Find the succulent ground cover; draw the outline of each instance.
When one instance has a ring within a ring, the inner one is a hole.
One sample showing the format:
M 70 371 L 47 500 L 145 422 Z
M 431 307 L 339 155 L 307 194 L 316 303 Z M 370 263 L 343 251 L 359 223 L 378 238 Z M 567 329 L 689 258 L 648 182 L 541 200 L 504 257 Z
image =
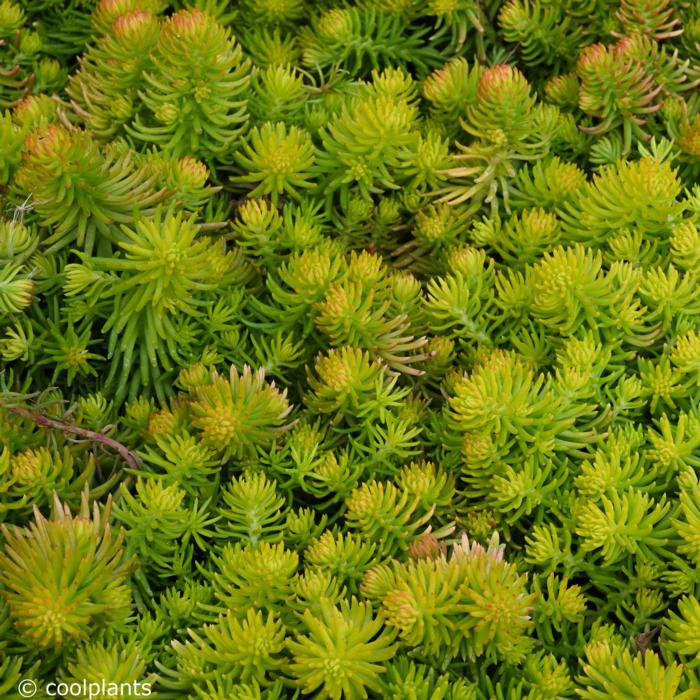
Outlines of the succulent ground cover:
M 681 0 L 173 0 L 0 0 L 0 698 L 24 698 L 21 679 L 36 681 L 38 698 L 55 697 L 46 683 L 147 683 L 158 700 L 276 700 L 286 698 L 425 700 L 693 700 L 700 692 L 700 4 Z M 71 697 L 115 697 L 104 689 Z

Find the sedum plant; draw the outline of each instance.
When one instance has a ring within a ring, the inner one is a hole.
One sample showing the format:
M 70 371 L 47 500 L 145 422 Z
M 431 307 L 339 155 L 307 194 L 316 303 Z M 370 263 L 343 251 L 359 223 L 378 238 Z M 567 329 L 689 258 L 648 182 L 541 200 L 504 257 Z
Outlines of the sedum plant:
M 285 392 L 281 392 L 271 383 L 266 383 L 263 369 L 254 373 L 247 365 L 240 375 L 233 366 L 228 379 L 222 376 L 214 375 L 211 383 L 196 388 L 192 405 L 193 425 L 199 431 L 204 443 L 223 451 L 225 457 L 242 456 L 254 450 L 256 446 L 269 444 L 274 435 L 285 429 L 284 420 L 292 409 L 287 400 Z
M 139 90 L 142 86 L 145 71 L 153 69 L 152 53 L 160 33 L 160 22 L 154 12 L 145 7 L 118 8 L 112 3 L 100 3 L 95 12 L 95 22 L 100 27 L 102 35 L 88 50 L 82 58 L 80 69 L 71 77 L 67 89 L 74 109 L 90 127 L 92 133 L 101 139 L 108 139 L 124 133 L 125 127 L 134 117 L 139 105 Z
M 131 596 L 127 583 L 135 561 L 126 557 L 123 545 L 124 533 L 113 533 L 109 521 L 111 501 L 103 514 L 95 502 L 91 512 L 87 496 L 83 496 L 79 513 L 73 516 L 68 508 L 56 498 L 50 521 L 36 510 L 34 523 L 25 528 L 3 526 L 3 547 L 1 552 L 3 593 L 17 640 L 33 653 L 45 649 L 49 654 L 59 653 L 77 643 L 86 640 L 99 628 L 117 630 L 124 627 L 130 613 Z
M 243 56 L 241 48 L 226 29 L 206 14 L 196 9 L 180 11 L 166 20 L 153 50 L 153 69 L 144 71 L 141 97 L 143 108 L 135 116 L 133 126 L 129 131 L 136 139 L 155 144 L 177 155 L 193 155 L 207 158 L 224 157 L 246 126 L 247 116 L 245 93 L 250 77 L 250 62 Z
M 236 156 L 238 162 L 248 173 L 237 179 L 238 183 L 255 185 L 249 196 L 270 195 L 273 204 L 278 204 L 281 195 L 287 194 L 295 199 L 300 199 L 299 189 L 303 190 L 314 186 L 309 180 L 308 170 L 313 166 L 314 160 L 313 146 L 310 134 L 293 126 L 287 129 L 284 123 L 264 124 L 260 130 L 253 128 L 243 152 Z
M 53 124 L 29 136 L 26 142 L 25 158 L 17 174 L 16 184 L 21 193 L 30 192 L 43 225 L 52 227 L 52 233 L 43 240 L 49 251 L 75 244 L 89 254 L 95 249 L 108 250 L 107 244 L 116 240 L 119 225 L 132 223 L 141 209 L 152 214 L 155 205 L 164 200 L 164 192 L 154 187 L 153 178 L 135 165 L 131 154 L 127 152 L 122 155 L 103 152 L 87 131 L 69 129 Z
M 318 697 L 336 700 L 342 698 L 352 699 L 366 697 L 368 688 L 379 690 L 377 680 L 384 668 L 381 663 L 392 658 L 395 652 L 391 634 L 382 627 L 381 620 L 374 616 L 371 605 L 353 599 L 349 603 L 344 600 L 338 608 L 325 601 L 322 605 L 320 618 L 315 618 L 306 610 L 304 617 L 305 631 L 288 643 L 293 659 L 289 672 L 306 694 L 317 690 Z
M 0 0 L 0 698 L 19 699 L 27 678 L 48 698 L 48 682 L 147 682 L 160 700 L 372 700 L 532 700 L 656 698 L 688 700 L 700 694 L 700 490 L 700 284 L 700 13 L 695 3 L 664 0 L 593 0 L 583 3 L 536 0 L 241 0 Z

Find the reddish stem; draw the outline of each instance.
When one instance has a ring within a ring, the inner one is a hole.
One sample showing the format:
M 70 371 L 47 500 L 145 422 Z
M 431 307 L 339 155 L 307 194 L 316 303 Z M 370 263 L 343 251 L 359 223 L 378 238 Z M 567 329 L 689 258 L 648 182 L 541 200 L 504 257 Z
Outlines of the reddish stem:
M 122 444 L 102 433 L 82 428 L 37 414 L 32 413 L 22 408 L 5 406 L 5 410 L 32 421 L 41 426 L 81 436 L 88 440 L 100 443 L 113 449 L 119 454 L 127 465 L 133 469 L 138 469 L 140 463 L 140 459 L 137 455 Z

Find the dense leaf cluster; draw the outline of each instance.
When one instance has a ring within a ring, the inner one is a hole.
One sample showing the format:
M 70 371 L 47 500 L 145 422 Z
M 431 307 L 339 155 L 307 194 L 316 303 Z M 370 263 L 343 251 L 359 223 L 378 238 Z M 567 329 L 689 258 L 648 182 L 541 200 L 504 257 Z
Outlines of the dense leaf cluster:
M 0 0 L 0 697 L 17 700 L 19 679 L 152 683 L 158 700 L 276 700 L 285 698 L 427 700 L 690 700 L 700 697 L 700 13 L 697 3 L 668 0 L 237 0 Z

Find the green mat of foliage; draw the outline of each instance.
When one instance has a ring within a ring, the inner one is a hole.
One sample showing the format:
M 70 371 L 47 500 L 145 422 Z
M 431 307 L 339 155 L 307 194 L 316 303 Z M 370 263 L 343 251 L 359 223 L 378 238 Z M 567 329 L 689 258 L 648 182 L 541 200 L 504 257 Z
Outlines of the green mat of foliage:
M 700 3 L 688 0 L 0 0 L 0 699 L 150 697 L 160 700 L 271 700 L 306 697 L 336 700 L 693 700 L 700 692 Z

